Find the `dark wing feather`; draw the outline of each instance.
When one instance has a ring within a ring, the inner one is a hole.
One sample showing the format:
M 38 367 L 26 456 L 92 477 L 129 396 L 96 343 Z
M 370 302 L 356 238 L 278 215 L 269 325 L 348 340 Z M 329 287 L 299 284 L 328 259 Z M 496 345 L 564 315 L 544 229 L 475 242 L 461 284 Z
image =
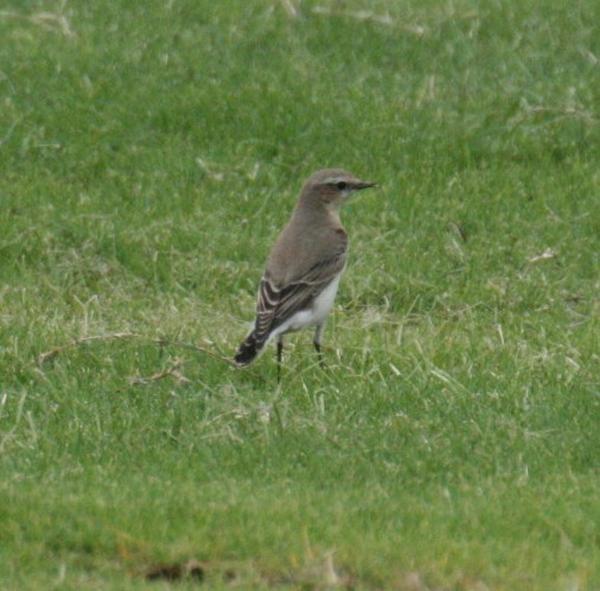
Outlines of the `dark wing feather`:
M 346 259 L 345 249 L 333 257 L 320 262 L 311 267 L 303 276 L 289 284 L 281 287 L 277 287 L 266 272 L 260 283 L 257 305 L 257 314 L 254 333 L 258 341 L 263 342 L 267 340 L 271 332 L 290 318 L 297 312 L 309 308 L 316 296 L 344 269 Z

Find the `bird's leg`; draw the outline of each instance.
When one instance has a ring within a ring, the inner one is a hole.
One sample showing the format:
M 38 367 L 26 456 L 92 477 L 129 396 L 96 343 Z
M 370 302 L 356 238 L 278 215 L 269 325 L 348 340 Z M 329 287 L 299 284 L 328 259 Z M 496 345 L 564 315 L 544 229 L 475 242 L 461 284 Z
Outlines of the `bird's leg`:
M 277 339 L 277 382 L 279 385 L 281 378 L 281 366 L 282 362 L 283 344 L 283 339 L 280 335 Z
M 324 327 L 324 323 L 320 323 L 322 324 L 317 325 L 313 341 L 313 344 L 317 353 L 318 358 L 320 367 L 323 369 L 325 368 L 325 364 L 321 350 L 321 337 Z

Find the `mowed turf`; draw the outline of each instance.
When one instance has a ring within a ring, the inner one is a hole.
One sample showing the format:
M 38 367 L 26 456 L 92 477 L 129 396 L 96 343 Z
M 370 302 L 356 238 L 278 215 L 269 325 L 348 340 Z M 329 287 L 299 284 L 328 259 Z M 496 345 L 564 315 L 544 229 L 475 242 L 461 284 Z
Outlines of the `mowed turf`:
M 176 0 L 138 3 L 105 0 L 94 2 L 9 1 L 0 12 L 0 589 L 228 589 L 396 589 L 402 591 L 576 591 L 600 589 L 600 166 L 600 3 L 540 1 L 221 1 Z M 289 337 L 280 389 L 271 348 L 249 370 L 238 371 L 222 359 L 230 358 L 253 318 L 255 291 L 269 246 L 288 217 L 304 178 L 324 166 L 340 166 L 380 183 L 380 189 L 363 194 L 342 212 L 351 240 L 350 260 L 325 337 L 327 370 L 319 369 L 307 332 Z

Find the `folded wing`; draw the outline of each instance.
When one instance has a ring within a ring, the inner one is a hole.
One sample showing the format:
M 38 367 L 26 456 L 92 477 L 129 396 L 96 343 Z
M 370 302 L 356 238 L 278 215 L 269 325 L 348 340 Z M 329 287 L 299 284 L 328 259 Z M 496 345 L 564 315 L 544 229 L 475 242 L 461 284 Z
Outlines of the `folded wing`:
M 317 296 L 341 273 L 344 268 L 346 260 L 346 254 L 345 250 L 330 258 L 322 261 L 313 266 L 300 278 L 284 286 L 277 286 L 266 272 L 262 279 L 259 288 L 257 307 L 257 313 L 254 334 L 258 342 L 265 342 L 273 331 L 284 323 L 296 313 L 310 307 Z

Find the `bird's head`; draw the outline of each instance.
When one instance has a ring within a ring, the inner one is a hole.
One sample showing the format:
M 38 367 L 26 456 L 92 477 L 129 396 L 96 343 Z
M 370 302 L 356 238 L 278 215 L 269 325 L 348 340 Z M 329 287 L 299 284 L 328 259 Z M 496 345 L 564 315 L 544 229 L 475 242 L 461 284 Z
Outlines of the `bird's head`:
M 306 182 L 302 191 L 302 200 L 315 204 L 322 204 L 329 207 L 339 208 L 353 193 L 376 185 L 375 183 L 362 180 L 356 177 L 349 172 L 342 169 L 324 169 L 313 174 Z

